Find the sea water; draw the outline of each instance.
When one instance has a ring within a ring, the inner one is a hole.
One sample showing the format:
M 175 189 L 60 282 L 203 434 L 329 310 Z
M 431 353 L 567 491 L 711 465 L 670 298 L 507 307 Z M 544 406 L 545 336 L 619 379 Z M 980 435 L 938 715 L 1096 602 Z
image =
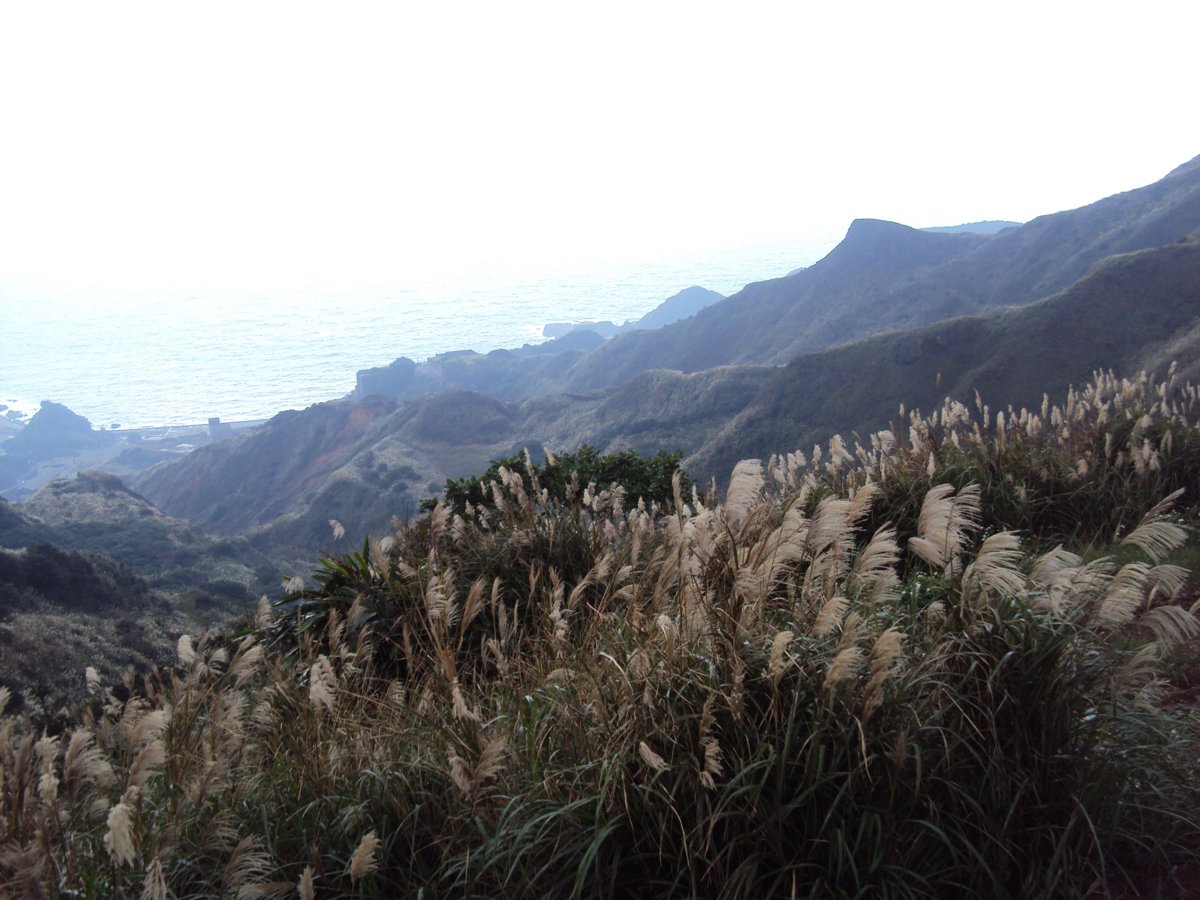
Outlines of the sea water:
M 468 349 L 484 352 L 542 341 L 542 327 L 550 322 L 635 320 L 684 287 L 699 285 L 729 296 L 750 282 L 779 277 L 817 260 L 836 243 L 833 235 L 817 239 L 763 244 L 649 262 L 612 263 L 526 273 L 493 269 L 411 273 L 378 283 L 339 288 L 326 286 L 281 290 L 154 288 L 112 290 L 0 278 L 0 403 L 29 415 L 44 399 L 63 403 L 102 429 L 201 423 L 214 416 L 226 421 L 247 421 L 343 396 L 354 389 L 356 370 L 384 365 L 403 355 L 420 362 L 440 352 Z

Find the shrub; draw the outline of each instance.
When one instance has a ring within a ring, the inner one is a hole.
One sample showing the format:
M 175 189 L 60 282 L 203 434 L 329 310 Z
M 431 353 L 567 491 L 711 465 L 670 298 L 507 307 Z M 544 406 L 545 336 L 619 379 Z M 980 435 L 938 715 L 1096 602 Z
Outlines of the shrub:
M 549 455 L 543 463 L 534 463 L 527 453 L 494 461 L 482 476 L 448 480 L 443 491 L 443 501 L 459 514 L 464 514 L 468 507 L 493 506 L 493 484 L 501 484 L 507 471 L 522 479 L 526 491 L 536 499 L 545 490 L 547 503 L 569 504 L 579 501 L 588 487 L 593 492 L 605 492 L 618 485 L 632 505 L 639 501 L 664 505 L 672 501 L 672 478 L 680 470 L 681 452 L 661 451 L 651 456 L 642 456 L 632 449 L 611 455 L 602 455 L 593 447 L 584 444 L 578 451 L 557 456 Z M 690 492 L 692 483 L 685 473 L 681 473 L 684 492 Z M 425 500 L 421 507 L 426 511 L 432 510 L 437 500 Z

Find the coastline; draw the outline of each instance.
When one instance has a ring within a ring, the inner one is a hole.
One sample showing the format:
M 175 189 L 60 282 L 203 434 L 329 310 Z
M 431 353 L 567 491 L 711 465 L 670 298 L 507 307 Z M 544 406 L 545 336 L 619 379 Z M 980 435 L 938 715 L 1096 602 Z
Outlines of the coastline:
M 49 482 L 75 477 L 81 471 L 96 469 L 115 475 L 127 482 L 134 476 L 160 463 L 179 458 L 200 447 L 215 444 L 265 423 L 267 418 L 223 422 L 214 417 L 212 421 L 204 423 L 101 430 L 93 428 L 91 432 L 101 439 L 95 445 L 71 452 L 29 460 L 27 468 L 18 476 L 0 484 L 0 496 L 10 502 L 20 503 Z M 0 438 L 0 456 L 6 441 L 23 429 L 25 424 Z

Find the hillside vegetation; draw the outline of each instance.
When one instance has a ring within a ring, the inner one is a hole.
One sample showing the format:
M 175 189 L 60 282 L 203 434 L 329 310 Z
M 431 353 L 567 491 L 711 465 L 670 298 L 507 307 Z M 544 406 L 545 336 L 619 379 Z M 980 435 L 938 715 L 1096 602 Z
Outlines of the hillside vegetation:
M 21 548 L 34 541 L 66 549 L 104 555 L 146 580 L 151 588 L 183 613 L 194 614 L 199 621 L 245 613 L 262 593 L 278 586 L 280 567 L 240 539 L 216 540 L 186 522 L 166 516 L 143 497 L 127 488 L 117 477 L 96 471 L 85 471 L 73 479 L 53 481 L 41 488 L 17 508 L 9 507 L 9 517 L 0 516 L 0 547 Z
M 0 688 L 9 692 L 11 711 L 35 715 L 41 723 L 60 724 L 84 694 L 85 671 L 90 666 L 99 678 L 116 683 L 131 665 L 144 671 L 170 661 L 174 635 L 193 627 L 195 620 L 183 615 L 128 568 L 96 554 L 66 550 L 44 543 L 32 543 L 18 550 L 0 549 Z
M 261 604 L 254 626 L 235 636 L 179 640 L 177 665 L 98 694 L 75 728 L 47 736 L 37 722 L 9 715 L 0 722 L 0 888 L 21 895 L 174 896 L 1043 897 L 1152 893 L 1196 850 L 1195 723 L 1171 703 L 1198 630 L 1188 573 L 1200 480 L 1200 391 L 1191 385 L 1103 376 L 1057 404 L 985 414 L 952 400 L 855 445 L 837 438 L 810 453 L 739 462 L 723 500 L 676 488 L 669 504 L 626 504 L 616 490 L 544 500 L 530 473 L 498 469 L 493 508 L 461 517 L 444 506 L 355 552 L 330 557 L 275 610 Z

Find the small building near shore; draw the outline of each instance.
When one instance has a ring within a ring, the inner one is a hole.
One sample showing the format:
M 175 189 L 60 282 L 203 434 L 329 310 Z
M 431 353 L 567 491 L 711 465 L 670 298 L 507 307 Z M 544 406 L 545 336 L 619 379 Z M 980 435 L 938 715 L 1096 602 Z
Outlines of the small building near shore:
M 221 422 L 219 417 L 210 417 L 208 420 L 208 430 L 210 441 L 214 442 L 228 438 L 233 436 L 233 430 L 230 424 Z

